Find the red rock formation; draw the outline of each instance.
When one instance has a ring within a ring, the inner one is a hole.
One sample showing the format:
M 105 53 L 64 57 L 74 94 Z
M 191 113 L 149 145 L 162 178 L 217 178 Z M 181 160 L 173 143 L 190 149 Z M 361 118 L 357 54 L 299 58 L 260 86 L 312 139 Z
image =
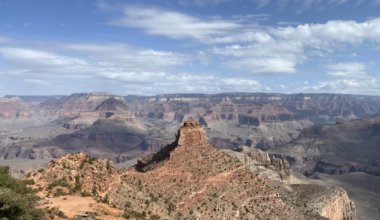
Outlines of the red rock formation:
M 207 144 L 205 136 L 204 131 L 201 127 L 199 122 L 192 120 L 190 121 L 186 121 L 179 131 L 178 134 L 178 146 L 191 145 L 202 145 Z

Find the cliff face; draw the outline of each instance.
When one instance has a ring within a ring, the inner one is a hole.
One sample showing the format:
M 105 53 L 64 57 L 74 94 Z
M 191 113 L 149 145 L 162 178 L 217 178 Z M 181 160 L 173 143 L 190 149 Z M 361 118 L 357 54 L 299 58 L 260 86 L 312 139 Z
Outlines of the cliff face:
M 80 112 L 84 112 L 93 111 L 102 104 L 107 106 L 107 103 L 103 103 L 106 100 L 112 98 L 119 100 L 123 100 L 123 97 L 118 97 L 108 93 L 80 93 L 76 94 L 73 94 L 70 96 L 58 98 L 53 98 L 48 100 L 44 102 L 39 105 L 40 111 L 44 113 L 49 115 L 53 114 L 63 116 L 77 116 Z
M 178 133 L 178 137 L 177 142 L 178 140 L 178 146 L 193 145 L 203 145 L 207 143 L 205 135 L 203 130 L 200 126 L 199 122 L 195 121 L 187 121 L 179 131 Z
M 296 194 L 300 197 L 301 201 L 305 202 L 308 207 L 312 209 L 317 211 L 321 216 L 325 217 L 330 220 L 357 220 L 355 204 L 348 198 L 347 192 L 342 189 L 337 187 L 325 186 L 324 187 L 317 185 L 305 184 L 297 185 L 292 185 L 292 188 Z
M 27 104 L 22 102 L 20 98 L 16 97 L 11 97 L 13 98 L 0 98 L 0 119 L 3 118 L 7 119 L 24 118 L 28 118 L 32 117 L 32 113 L 28 108 Z
M 225 150 L 223 151 L 229 154 L 229 155 L 238 159 L 243 163 L 250 169 L 253 171 L 260 171 L 260 175 L 262 175 L 268 178 L 273 179 L 279 181 L 286 181 L 290 179 L 291 173 L 289 164 L 286 160 L 259 150 L 245 146 L 243 146 L 233 151 L 229 150 Z
M 322 216 L 327 218 L 331 220 L 352 220 L 356 219 L 356 211 L 355 206 L 353 202 L 349 200 L 347 193 L 343 191 L 336 193 L 334 197 L 327 201 L 325 207 L 324 205 L 321 212 L 320 212 Z
M 275 152 L 293 157 L 295 161 L 292 165 L 298 171 L 311 175 L 316 172 L 331 174 L 341 174 L 359 171 L 378 176 L 380 175 L 379 158 L 378 159 L 379 152 L 378 143 L 380 143 L 380 117 L 374 116 L 345 122 L 332 125 L 314 126 L 302 131 L 298 138 L 288 143 L 271 150 L 273 152 Z
M 264 122 L 269 121 L 275 121 L 298 120 L 312 117 L 315 121 L 319 116 L 324 115 L 330 118 L 341 118 L 360 117 L 379 113 L 380 101 L 380 97 L 325 94 L 290 94 L 292 95 L 278 94 L 250 93 L 224 93 L 226 94 L 206 95 L 198 94 L 188 95 L 161 95 L 150 97 L 125 97 L 132 111 L 137 112 L 142 116 L 151 114 L 159 116 L 169 112 L 174 112 L 178 114 L 182 114 L 185 119 L 190 115 L 194 116 L 194 106 L 200 107 L 206 110 L 207 114 L 203 115 L 210 121 L 215 120 L 238 121 L 242 123 L 247 123 L 247 117 L 253 118 L 256 124 L 256 119 Z M 161 112 L 161 114 L 156 113 Z

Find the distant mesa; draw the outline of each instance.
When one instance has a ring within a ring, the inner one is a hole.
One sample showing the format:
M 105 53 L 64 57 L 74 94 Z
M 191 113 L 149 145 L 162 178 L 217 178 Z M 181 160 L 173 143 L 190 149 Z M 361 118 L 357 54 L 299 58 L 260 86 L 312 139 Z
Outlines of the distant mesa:
M 114 96 L 103 101 L 100 105 L 96 107 L 95 111 L 127 111 L 127 106 L 124 104 L 122 100 L 118 99 L 117 100 Z

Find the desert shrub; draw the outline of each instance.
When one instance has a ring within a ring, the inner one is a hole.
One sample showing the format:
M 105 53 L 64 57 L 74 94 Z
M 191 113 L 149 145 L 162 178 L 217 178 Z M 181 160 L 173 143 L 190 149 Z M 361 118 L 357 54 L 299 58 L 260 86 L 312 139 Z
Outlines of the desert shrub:
M 82 193 L 81 191 L 81 196 L 84 197 L 90 197 L 92 194 L 88 192 L 83 191 Z
M 131 219 L 135 218 L 136 219 L 145 220 L 146 218 L 146 212 L 142 212 L 142 213 L 132 210 L 128 209 L 125 209 L 124 212 L 123 217 L 127 219 Z
M 80 182 L 80 178 L 79 174 L 75 176 L 75 182 L 74 187 L 70 190 L 72 193 L 76 193 L 81 191 L 82 187 L 81 183 Z
M 175 209 L 175 205 L 171 202 L 169 202 L 167 209 L 167 210 L 169 214 L 170 215 Z
M 107 160 L 106 167 L 107 170 L 110 174 L 112 170 L 112 168 L 111 161 L 109 160 Z
M 64 177 L 61 179 L 55 180 L 50 183 L 49 184 L 47 188 L 50 190 L 57 186 L 63 186 L 61 187 L 71 188 L 71 185 L 70 185 L 65 177 Z
M 57 197 L 66 195 L 66 193 L 60 188 L 56 189 L 56 190 L 53 194 L 54 197 Z
M 29 180 L 24 180 L 24 183 L 27 185 L 34 185 L 35 183 L 36 182 L 32 179 L 27 179 Z
M 158 220 L 161 218 L 157 215 L 151 215 L 149 219 L 150 220 Z
M 93 196 L 97 196 L 98 194 L 97 190 L 95 186 L 93 186 L 92 190 L 92 194 Z
M 56 207 L 49 208 L 47 207 L 44 209 L 46 213 L 50 215 L 51 217 L 58 216 L 62 218 L 67 218 L 67 216 L 60 210 Z
M 107 193 L 102 199 L 101 202 L 107 204 L 109 204 L 109 197 Z
M 24 219 L 29 219 L 33 220 L 46 219 L 44 215 L 42 210 L 36 208 L 36 203 L 39 198 L 35 195 L 33 190 L 29 189 L 24 181 L 18 180 L 10 176 L 9 167 L 0 166 L 0 218 L 3 219 L 13 220 Z
M 43 170 L 45 169 L 41 168 L 36 172 L 41 173 L 45 171 Z

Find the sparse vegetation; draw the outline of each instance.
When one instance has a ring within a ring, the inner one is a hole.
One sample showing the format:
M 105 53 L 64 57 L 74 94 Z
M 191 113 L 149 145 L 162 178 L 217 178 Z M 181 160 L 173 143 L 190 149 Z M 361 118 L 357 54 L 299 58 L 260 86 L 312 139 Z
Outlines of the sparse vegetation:
M 61 210 L 60 211 L 58 207 L 53 207 L 51 208 L 47 207 L 44 209 L 47 214 L 51 216 L 50 217 L 54 218 L 54 216 L 57 216 L 63 218 L 67 218 L 67 217 Z
M 93 196 L 97 196 L 98 194 L 97 190 L 95 186 L 94 187 L 93 185 L 92 190 L 91 192 Z
M 44 172 L 44 169 L 42 168 L 40 169 L 36 172 L 40 173 Z
M 106 164 L 106 168 L 109 173 L 111 173 L 112 169 L 111 161 L 109 160 L 107 160 Z
M 109 197 L 107 193 L 102 199 L 101 202 L 107 204 L 109 204 Z
M 127 219 L 134 218 L 142 220 L 146 220 L 147 215 L 146 212 L 142 212 L 142 213 L 126 208 L 124 211 L 123 217 Z
M 65 177 L 64 177 L 61 179 L 55 180 L 48 185 L 47 189 L 50 190 L 57 186 L 60 186 L 65 187 L 70 189 L 72 187 L 71 184 L 70 185 Z
M 81 191 L 82 187 L 81 183 L 80 182 L 80 178 L 79 174 L 75 176 L 75 184 L 73 188 L 72 187 L 71 192 L 76 193 Z

